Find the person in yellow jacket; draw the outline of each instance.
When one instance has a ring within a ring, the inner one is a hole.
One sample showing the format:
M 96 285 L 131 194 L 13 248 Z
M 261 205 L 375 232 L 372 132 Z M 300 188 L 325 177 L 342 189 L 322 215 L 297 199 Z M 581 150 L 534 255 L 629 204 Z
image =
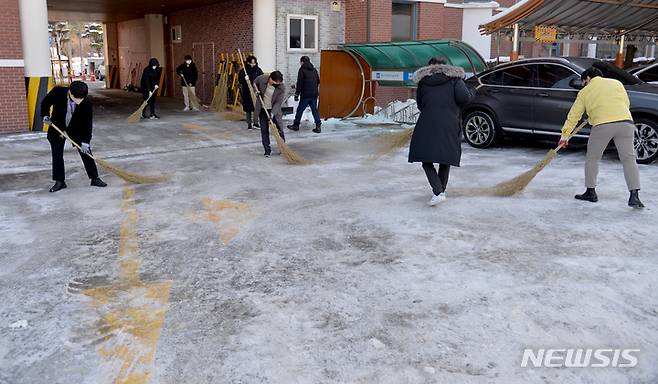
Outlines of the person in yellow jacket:
M 604 78 L 602 73 L 599 69 L 592 67 L 584 72 L 581 76 L 584 85 L 570 111 L 563 127 L 560 143 L 566 147 L 571 134 L 585 112 L 592 127 L 588 142 L 587 149 L 585 173 L 586 189 L 585 193 L 576 195 L 575 199 L 593 202 L 598 202 L 598 197 L 595 190 L 598 173 L 598 164 L 609 142 L 613 139 L 623 166 L 626 183 L 630 193 L 628 205 L 634 208 L 644 208 L 639 198 L 640 178 L 634 146 L 634 137 L 635 127 L 630 110 L 630 102 L 626 91 L 621 82 L 614 79 Z

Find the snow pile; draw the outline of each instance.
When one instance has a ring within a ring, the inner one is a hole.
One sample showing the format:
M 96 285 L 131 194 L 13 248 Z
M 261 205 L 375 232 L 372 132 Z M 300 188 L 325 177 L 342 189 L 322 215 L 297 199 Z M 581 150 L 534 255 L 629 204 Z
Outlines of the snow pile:
M 294 96 L 290 96 L 287 100 L 287 104 L 289 107 L 293 107 L 293 114 L 283 115 L 283 120 L 289 121 L 293 121 L 296 114 L 299 101 L 295 101 Z M 314 119 L 310 109 L 308 106 L 302 115 L 301 122 L 314 122 Z

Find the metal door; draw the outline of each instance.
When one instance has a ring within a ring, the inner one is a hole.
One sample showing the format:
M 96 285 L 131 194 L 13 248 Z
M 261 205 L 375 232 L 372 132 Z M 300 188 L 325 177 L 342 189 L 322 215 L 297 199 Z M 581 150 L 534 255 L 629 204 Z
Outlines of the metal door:
M 214 84 L 214 74 L 216 70 L 215 48 L 213 42 L 198 42 L 193 44 L 192 56 L 199 72 L 199 78 L 196 85 L 196 93 L 200 100 L 205 104 L 210 103 L 213 94 Z

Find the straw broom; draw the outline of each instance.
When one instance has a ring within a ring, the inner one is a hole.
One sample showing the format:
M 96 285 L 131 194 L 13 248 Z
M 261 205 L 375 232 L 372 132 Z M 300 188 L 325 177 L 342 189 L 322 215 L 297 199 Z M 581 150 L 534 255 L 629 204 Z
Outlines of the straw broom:
M 533 168 L 512 179 L 498 184 L 493 187 L 481 190 L 477 195 L 490 195 L 503 197 L 507 197 L 515 195 L 523 191 L 529 184 L 545 167 L 549 165 L 556 156 L 559 151 L 564 147 L 561 143 L 559 146 L 549 151 L 541 161 L 536 164 Z M 588 123 L 584 121 L 570 134 L 569 138 L 573 137 L 578 132 Z
M 269 129 L 273 134 L 277 143 L 277 145 L 281 153 L 290 164 L 309 164 L 310 162 L 292 150 L 285 142 L 281 136 L 276 125 L 273 121 L 268 111 L 264 107 L 264 103 L 260 94 L 258 94 L 258 100 L 260 100 L 262 106 L 268 118 Z M 255 92 L 251 83 L 251 79 L 247 79 L 247 84 L 253 101 L 257 101 Z M 243 70 L 245 67 L 241 51 L 238 49 L 238 56 Z
M 141 119 L 143 112 L 144 108 L 147 106 L 150 99 L 155 92 L 154 90 L 145 101 L 144 100 L 140 107 L 127 118 L 127 121 L 131 123 L 137 123 Z
M 186 80 L 184 76 L 182 74 L 181 76 L 186 86 L 186 90 L 188 93 L 188 97 L 191 105 L 193 109 L 199 110 L 201 105 L 200 106 L 200 101 L 197 96 L 193 91 L 192 88 Z
M 124 180 L 131 183 L 138 184 L 150 184 L 162 182 L 167 180 L 167 177 L 163 176 L 145 176 L 129 172 L 123 169 L 113 165 L 102 159 L 94 156 L 88 153 L 82 152 L 97 162 L 100 166 Z M 58 127 L 51 123 L 50 127 L 54 128 L 61 136 L 70 141 L 73 146 L 82 151 L 81 147 L 69 137 L 67 133 L 59 129 Z
M 391 133 L 375 139 L 375 144 L 378 149 L 376 153 L 371 156 L 372 159 L 377 159 L 395 152 L 408 145 L 411 140 L 413 134 L 414 128 L 407 128 L 401 131 Z

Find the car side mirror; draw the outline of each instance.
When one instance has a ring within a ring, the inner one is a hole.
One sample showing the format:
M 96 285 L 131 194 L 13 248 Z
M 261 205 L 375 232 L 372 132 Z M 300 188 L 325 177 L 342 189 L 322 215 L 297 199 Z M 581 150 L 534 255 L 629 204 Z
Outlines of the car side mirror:
M 569 83 L 569 86 L 572 88 L 581 90 L 584 86 L 583 82 L 581 79 L 577 79 L 573 78 Z

